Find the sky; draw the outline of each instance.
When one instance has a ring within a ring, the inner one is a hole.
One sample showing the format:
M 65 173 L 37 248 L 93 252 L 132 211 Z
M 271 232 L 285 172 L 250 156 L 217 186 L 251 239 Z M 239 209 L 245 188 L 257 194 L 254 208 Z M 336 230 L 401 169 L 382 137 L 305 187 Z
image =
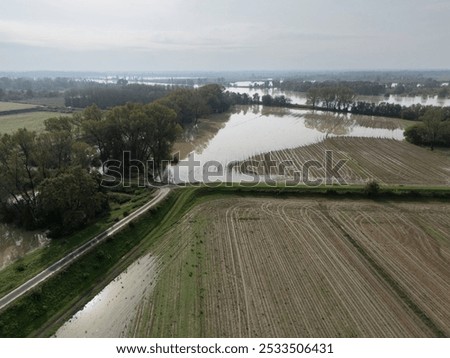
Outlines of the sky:
M 391 69 L 450 69 L 450 0 L 249 0 L 2 0 L 0 4 L 0 71 L 23 71 L 46 70 L 71 71 L 188 71 L 285 70 L 368 70 Z

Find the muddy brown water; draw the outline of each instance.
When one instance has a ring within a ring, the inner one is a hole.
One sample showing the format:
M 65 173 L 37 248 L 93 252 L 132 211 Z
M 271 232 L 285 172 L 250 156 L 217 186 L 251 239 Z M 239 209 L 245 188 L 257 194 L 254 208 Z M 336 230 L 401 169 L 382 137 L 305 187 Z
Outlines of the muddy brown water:
M 13 262 L 19 259 L 28 253 L 34 250 L 44 246 L 49 243 L 49 241 L 43 232 L 31 232 L 23 230 L 7 224 L 0 224 L 0 270 L 4 268 Z
M 106 338 L 127 337 L 134 320 L 138 314 L 137 309 L 142 301 L 148 299 L 156 283 L 158 262 L 158 258 L 149 254 L 136 261 L 131 265 L 79 311 L 56 332 L 55 336 L 59 338 L 81 338 L 85 337 Z
M 375 117 L 347 114 L 337 114 L 306 110 L 278 108 L 258 106 L 237 106 L 230 116 L 227 122 L 220 128 L 215 136 L 206 143 L 198 144 L 194 150 L 178 165 L 171 167 L 168 174 L 173 183 L 217 181 L 238 182 L 246 179 L 235 172 L 226 174 L 226 169 L 230 163 L 247 159 L 256 155 L 273 151 L 296 148 L 320 142 L 328 137 L 345 136 L 353 137 L 384 138 L 402 140 L 404 128 L 412 123 L 403 120 L 380 117 Z M 204 174 L 217 171 L 217 175 Z

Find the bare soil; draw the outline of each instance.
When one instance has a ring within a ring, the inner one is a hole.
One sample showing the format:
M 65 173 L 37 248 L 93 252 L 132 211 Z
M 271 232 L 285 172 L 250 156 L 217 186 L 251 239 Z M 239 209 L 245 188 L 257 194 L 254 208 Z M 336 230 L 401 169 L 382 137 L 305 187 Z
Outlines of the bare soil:
M 133 327 L 132 336 L 171 337 L 431 337 L 450 334 L 450 204 L 437 202 L 423 203 L 376 202 L 367 200 L 287 199 L 234 198 L 212 200 L 196 207 L 164 237 L 157 251 L 163 261 L 159 280 L 151 298 L 140 307 L 138 322 Z
M 322 164 L 322 169 L 315 166 L 310 168 L 309 175 L 310 180 L 320 179 L 324 181 L 331 178 L 325 171 L 325 157 L 326 151 L 331 151 L 334 165 L 340 160 L 346 160 L 345 164 L 339 172 L 348 184 L 361 184 L 373 179 L 382 184 L 397 185 L 432 185 L 441 186 L 450 185 L 450 157 L 440 152 L 434 152 L 426 148 L 416 146 L 408 143 L 390 139 L 341 137 L 334 137 L 313 145 L 267 153 L 250 158 L 255 164 L 252 168 L 258 168 L 257 174 L 264 175 L 270 173 L 267 163 L 271 160 L 277 163 L 292 163 L 273 169 L 270 174 L 285 177 L 293 177 L 294 171 L 302 173 L 303 165 L 309 161 L 316 161 Z M 243 172 L 249 172 L 244 166 Z

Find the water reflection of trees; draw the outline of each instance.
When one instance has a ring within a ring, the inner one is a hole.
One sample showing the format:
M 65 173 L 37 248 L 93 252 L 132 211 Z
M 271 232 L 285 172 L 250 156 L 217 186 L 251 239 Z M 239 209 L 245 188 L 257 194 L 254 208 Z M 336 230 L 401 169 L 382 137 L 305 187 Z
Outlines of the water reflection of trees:
M 340 135 L 346 135 L 350 133 L 350 129 L 355 125 L 354 120 L 348 116 L 330 113 L 309 113 L 304 116 L 305 120 L 305 126 L 308 128 L 317 130 L 323 133 L 329 134 Z
M 353 127 L 358 126 L 375 129 L 385 129 L 394 130 L 403 128 L 402 120 L 393 118 L 377 117 L 349 114 L 343 114 L 324 112 L 311 112 L 304 115 L 305 123 L 305 127 L 318 130 L 323 133 L 338 135 L 348 135 Z
M 292 114 L 291 113 L 291 110 L 287 108 L 279 107 L 265 107 L 263 106 L 260 113 L 261 113 L 262 116 L 268 116 L 281 117 Z
M 293 115 L 292 111 L 288 108 L 278 107 L 274 107 L 258 105 L 239 105 L 234 107 L 232 114 L 239 114 L 245 115 L 250 112 L 255 115 L 267 116 L 282 117 L 288 115 Z
M 191 125 L 185 126 L 184 130 L 181 137 L 181 142 L 189 143 L 192 147 L 191 146 L 191 150 L 195 150 L 197 153 L 201 153 L 207 147 L 209 143 L 226 124 L 230 118 L 233 113 L 241 113 L 232 111 L 224 113 L 216 114 L 211 116 L 207 119 L 200 119 L 197 125 Z M 187 154 L 186 152 L 181 154 Z

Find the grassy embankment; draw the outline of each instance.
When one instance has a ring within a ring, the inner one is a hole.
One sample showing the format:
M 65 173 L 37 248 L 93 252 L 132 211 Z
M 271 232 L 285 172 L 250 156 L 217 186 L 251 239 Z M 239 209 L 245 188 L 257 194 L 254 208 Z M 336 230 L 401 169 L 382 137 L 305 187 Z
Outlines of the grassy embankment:
M 152 210 L 127 228 L 96 248 L 60 273 L 51 278 L 31 293 L 23 297 L 0 314 L 0 337 L 47 336 L 53 334 L 60 325 L 94 296 L 126 267 L 158 243 L 158 239 L 166 232 L 194 206 L 204 201 L 220 197 L 243 196 L 299 197 L 304 196 L 338 196 L 356 198 L 365 198 L 364 187 L 326 187 L 310 188 L 306 187 L 274 188 L 262 185 L 255 187 L 229 187 L 222 185 L 214 188 L 196 187 L 175 190 L 159 207 Z M 1 288 L 9 279 L 23 282 L 48 264 L 49 254 L 44 252 L 35 253 L 1 272 Z M 426 200 L 450 197 L 450 188 L 428 188 L 384 187 L 378 197 L 385 197 L 412 200 Z M 53 250 L 61 255 L 101 231 L 114 221 L 114 215 L 100 224 L 98 223 L 83 231 Z M 123 207 L 118 209 L 115 217 L 120 217 L 127 208 Z M 27 268 L 20 274 L 19 265 L 23 265 Z M 21 277 L 19 281 L 16 276 Z

